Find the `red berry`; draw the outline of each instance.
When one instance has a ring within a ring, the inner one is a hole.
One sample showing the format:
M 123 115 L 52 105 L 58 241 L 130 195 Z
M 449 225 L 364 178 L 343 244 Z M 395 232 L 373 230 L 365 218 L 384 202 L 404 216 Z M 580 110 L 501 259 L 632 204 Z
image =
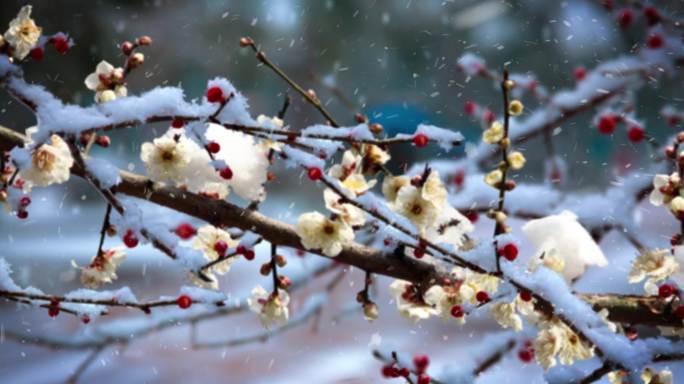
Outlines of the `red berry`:
M 466 211 L 465 214 L 466 218 L 472 223 L 476 223 L 477 222 L 479 218 L 479 214 L 478 212 L 473 210 L 468 210 L 470 211 Z
M 616 127 L 617 123 L 617 116 L 613 114 L 608 114 L 600 117 L 598 124 L 598 128 L 600 133 L 605 134 L 612 134 Z
M 461 169 L 456 172 L 453 178 L 453 181 L 456 186 L 461 187 L 463 184 L 465 180 L 465 171 Z
M 670 284 L 664 284 L 659 287 L 658 293 L 660 298 L 664 299 L 668 298 L 673 295 L 676 291 L 676 288 Z
M 25 210 L 21 209 L 17 211 L 17 217 L 20 219 L 24 219 L 28 218 L 28 212 Z
M 413 137 L 413 142 L 416 147 L 421 148 L 426 147 L 429 141 L 428 137 L 425 134 L 419 133 Z
M 97 136 L 95 142 L 98 145 L 104 148 L 110 147 L 109 146 L 111 142 L 109 137 L 105 135 L 100 135 L 102 136 Z
M 647 43 L 648 47 L 652 49 L 657 49 L 661 48 L 664 44 L 664 40 L 662 36 L 659 34 L 654 34 L 648 37 Z
M 223 240 L 219 240 L 217 241 L 216 241 L 213 247 L 216 252 L 222 257 L 224 256 L 228 248 L 228 244 Z
M 192 300 L 190 296 L 183 294 L 185 295 L 180 295 L 177 299 L 177 304 L 181 309 L 185 309 L 189 308 L 192 304 Z
M 518 253 L 518 249 L 516 245 L 512 243 L 510 243 L 498 249 L 498 254 L 503 257 L 509 261 L 514 261 L 517 257 Z
M 244 258 L 251 261 L 252 260 L 255 258 L 255 253 L 253 250 L 249 249 L 243 253 Z
M 125 55 L 130 55 L 132 52 L 133 48 L 133 44 L 129 41 L 126 41 L 122 43 L 120 48 Z
M 321 169 L 316 167 L 313 167 L 308 169 L 307 173 L 309 178 L 313 181 L 315 181 L 320 180 L 323 176 Z
M 134 232 L 130 229 L 124 234 L 123 241 L 125 245 L 129 248 L 133 248 L 137 246 L 139 241 L 137 237 Z
M 226 166 L 226 167 L 220 170 L 220 175 L 223 179 L 228 180 L 232 179 L 233 175 L 232 169 L 228 166 Z
M 414 248 L 414 250 L 413 252 L 415 257 L 420 259 L 420 258 L 424 257 L 425 253 L 425 250 L 426 249 L 418 247 L 420 248 Z
M 210 87 L 207 91 L 206 96 L 208 101 L 212 103 L 219 102 L 223 102 L 224 98 L 223 92 L 221 88 L 217 86 L 213 86 L 215 87 Z
M 91 321 L 90 316 L 87 314 L 83 314 L 81 318 L 82 323 L 87 324 Z
M 490 298 L 487 292 L 483 291 L 478 291 L 476 294 L 476 300 L 482 303 L 488 302 L 490 299 Z
M 422 374 L 420 375 L 419 375 L 417 380 L 417 384 L 430 384 L 431 380 L 430 376 L 429 376 L 426 374 Z
M 521 300 L 528 302 L 532 300 L 532 295 L 530 291 L 524 290 L 519 293 Z
M 39 61 L 43 59 L 44 55 L 44 48 L 42 47 L 36 47 L 32 49 L 31 48 L 30 54 L 31 58 L 35 61 Z
M 634 16 L 632 11 L 628 9 L 623 9 L 618 16 L 618 20 L 619 24 L 622 28 L 626 28 L 630 26 L 634 18 Z
M 57 52 L 61 54 L 65 54 L 69 49 L 69 44 L 67 40 L 64 36 L 57 36 L 52 40 L 53 45 L 57 51 Z
M 655 7 L 649 6 L 643 9 L 644 14 L 646 18 L 648 25 L 654 25 L 660 22 L 661 18 L 659 12 Z
M 184 240 L 188 240 L 196 234 L 196 230 L 191 224 L 187 223 L 182 223 L 176 227 L 175 232 L 177 236 Z
M 633 142 L 637 143 L 641 141 L 645 138 L 645 132 L 643 128 L 639 126 L 635 125 L 635 126 L 630 127 L 628 131 L 628 139 Z
M 220 144 L 214 141 L 210 141 L 206 146 L 207 151 L 213 154 L 217 153 L 219 152 L 221 148 Z
M 244 255 L 244 254 L 246 251 L 246 250 L 245 246 L 241 245 L 238 245 L 236 248 L 236 253 Z
M 464 111 L 466 115 L 471 116 L 475 114 L 476 109 L 477 105 L 474 102 L 470 101 L 466 101 L 464 104 Z
M 534 350 L 529 348 L 526 348 L 519 350 L 518 355 L 519 359 L 525 363 L 529 363 L 533 360 L 534 356 Z
M 684 319 L 684 305 L 680 305 L 675 309 L 674 313 L 676 317 L 680 319 Z
M 31 199 L 29 196 L 25 196 L 21 198 L 19 203 L 21 207 L 26 207 L 30 205 L 31 203 Z
M 577 67 L 576 69 L 575 67 L 573 74 L 576 81 L 581 81 L 585 79 L 586 77 L 586 69 L 583 67 Z
M 183 119 L 178 118 L 174 118 L 171 123 L 171 126 L 174 128 L 179 129 L 183 127 L 185 123 Z
M 495 120 L 495 114 L 490 110 L 488 109 L 484 111 L 482 119 L 487 123 L 490 124 Z
M 453 317 L 458 318 L 462 318 L 465 314 L 465 313 L 462 307 L 458 305 L 456 305 L 452 307 L 450 312 Z
M 427 355 L 423 354 L 417 354 L 419 355 L 415 355 L 413 359 L 413 363 L 417 371 L 420 373 L 424 372 L 427 368 L 429 364 L 429 358 Z
M 58 305 L 51 305 L 48 309 L 48 315 L 53 318 L 58 316 L 60 312 L 60 309 Z
M 410 375 L 410 370 L 408 368 L 404 367 L 399 370 L 399 374 L 400 376 L 408 378 Z
M 395 378 L 399 376 L 399 371 L 395 365 L 393 364 L 390 364 L 383 366 L 381 372 L 382 376 L 386 378 Z

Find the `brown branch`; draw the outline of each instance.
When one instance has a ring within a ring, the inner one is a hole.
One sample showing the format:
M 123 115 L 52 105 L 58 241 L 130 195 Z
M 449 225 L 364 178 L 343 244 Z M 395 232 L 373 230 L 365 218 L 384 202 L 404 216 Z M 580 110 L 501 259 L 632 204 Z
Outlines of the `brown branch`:
M 120 170 L 121 183 L 113 188 L 114 192 L 146 200 L 192 216 L 210 223 L 216 226 L 233 227 L 257 233 L 267 241 L 283 246 L 298 249 L 302 249 L 299 237 L 294 230 L 293 226 L 268 217 L 256 211 L 242 208 L 225 201 L 209 200 L 199 195 L 173 187 L 155 183 L 143 176 Z M 448 275 L 436 266 L 414 258 L 396 256 L 391 252 L 386 252 L 356 243 L 345 246 L 335 260 L 345 264 L 355 266 L 371 273 L 393 277 L 429 287 Z M 605 308 L 610 311 L 609 319 L 616 322 L 638 324 L 673 326 L 682 327 L 681 322 L 672 313 L 655 314 L 652 308 L 656 299 L 652 297 L 611 295 L 578 295 L 598 310 Z M 4 128 L 0 128 L 0 150 L 9 150 L 12 146 L 24 144 L 23 137 Z M 72 170 L 76 175 L 83 176 L 83 171 L 76 167 Z M 554 310 L 549 302 L 547 310 Z

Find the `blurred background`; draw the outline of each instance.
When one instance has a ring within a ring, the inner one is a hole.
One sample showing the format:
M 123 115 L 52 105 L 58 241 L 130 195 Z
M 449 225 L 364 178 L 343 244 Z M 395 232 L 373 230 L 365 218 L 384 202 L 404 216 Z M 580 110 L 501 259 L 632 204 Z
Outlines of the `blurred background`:
M 239 1 L 119 1 L 35 1 L 33 16 L 47 34 L 64 31 L 77 43 L 64 57 L 47 48 L 44 60 L 24 65 L 26 80 L 46 86 L 63 100 L 83 105 L 91 104 L 93 95 L 82 82 L 101 59 L 117 65 L 124 61 L 116 45 L 141 35 L 150 35 L 155 43 L 143 50 L 147 62 L 129 78 L 129 93 L 139 93 L 159 85 L 181 85 L 190 99 L 203 96 L 208 78 L 226 76 L 249 99 L 252 114 L 275 115 L 281 107 L 287 86 L 268 69 L 258 65 L 251 50 L 239 48 L 238 38 L 251 35 L 269 57 L 305 88 L 313 88 L 339 122 L 351 126 L 356 111 L 368 114 L 372 122 L 381 122 L 388 133 L 411 132 L 422 121 L 459 130 L 473 143 L 480 139 L 481 128 L 462 113 L 467 99 L 500 111 L 500 95 L 492 82 L 477 78 L 467 82 L 455 62 L 466 51 L 481 55 L 494 70 L 508 63 L 515 73 L 533 73 L 551 92 L 574 86 L 573 70 L 579 66 L 590 67 L 628 52 L 643 34 L 620 31 L 613 17 L 596 1 L 403 0 Z M 432 321 L 414 327 L 399 317 L 384 288 L 380 291 L 381 321 L 368 325 L 358 311 L 338 319 L 364 281 L 362 272 L 353 269 L 323 317 L 318 333 L 311 333 L 308 325 L 267 343 L 225 350 L 189 351 L 188 327 L 179 327 L 104 352 L 84 375 L 84 382 L 294 382 L 307 377 L 313 382 L 380 382 L 379 364 L 370 357 L 368 343 L 381 339 L 411 353 L 431 351 L 438 368 L 469 357 L 469 345 L 458 340 L 478 340 L 483 333 L 498 329 L 484 316 L 461 328 Z M 0 215 L 0 252 L 13 266 L 16 280 L 57 294 L 78 287 L 77 274 L 69 262 L 87 263 L 95 250 L 104 204 L 78 179 L 34 194 L 29 220 L 21 221 L 10 215 Z M 8 383 L 61 382 L 85 355 L 77 352 L 54 352 L 4 339 L 3 328 L 40 333 L 75 331 L 80 325 L 65 315 L 53 321 L 41 310 L 16 310 L 14 304 L 0 304 L 0 377 Z M 568 161 L 571 182 L 565 188 L 597 190 L 615 177 L 617 164 L 639 163 L 649 155 L 643 146 L 631 145 L 623 131 L 610 137 L 599 135 L 591 123 L 592 112 L 569 120 L 555 140 L 558 153 Z M 141 299 L 163 294 L 173 294 L 183 279 L 165 259 L 150 248 L 140 247 L 130 253 L 113 288 L 129 284 Z M 269 198 L 262 210 L 290 223 L 302 211 L 323 206 L 321 193 L 301 182 L 299 175 L 286 174 L 276 167 L 277 180 L 268 185 Z M 672 131 L 657 114 L 663 104 L 681 105 L 681 82 L 677 79 L 641 89 L 636 104 L 639 118 L 644 119 L 647 132 L 662 139 Z M 140 144 L 162 133 L 167 126 L 155 125 L 113 133 L 110 149 L 94 148 L 94 156 L 107 154 L 119 167 L 143 173 L 138 156 Z M 530 382 L 543 382 L 538 365 L 523 366 L 514 356 L 483 378 L 483 382 L 514 382 L 523 376 Z M 242 262 L 222 282 L 223 289 L 239 296 L 261 280 L 254 265 Z M 32 115 L 0 92 L 0 124 L 21 131 L 35 123 Z M 285 120 L 295 130 L 321 121 L 318 112 L 290 92 L 294 100 Z M 252 317 L 222 320 L 207 328 L 208 334 L 253 332 L 259 330 Z M 462 147 L 447 154 L 412 150 L 409 146 L 393 151 L 394 167 L 433 156 L 455 158 L 463 155 Z M 521 177 L 531 182 L 542 180 L 540 138 L 522 146 L 531 165 Z M 0 1 L 0 26 L 10 21 L 25 1 Z M 177 218 L 171 211 L 149 208 L 151 214 L 169 223 Z M 675 16 L 681 16 L 682 1 L 659 2 Z M 628 245 L 610 236 L 603 242 L 619 251 Z M 290 268 L 306 268 L 307 258 L 292 260 Z M 616 270 L 624 276 L 629 260 Z M 120 310 L 111 317 L 132 313 Z M 525 113 L 536 108 L 532 102 Z

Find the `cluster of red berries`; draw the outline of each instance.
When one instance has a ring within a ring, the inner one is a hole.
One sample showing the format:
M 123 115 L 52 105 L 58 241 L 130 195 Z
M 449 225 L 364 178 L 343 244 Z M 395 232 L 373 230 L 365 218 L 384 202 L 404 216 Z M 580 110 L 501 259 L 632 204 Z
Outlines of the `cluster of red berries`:
M 62 34 L 57 34 L 49 39 L 49 43 L 53 45 L 53 46 L 57 52 L 63 55 L 67 53 L 70 47 L 68 40 L 66 36 Z M 43 45 L 34 47 L 30 50 L 29 54 L 33 60 L 38 61 L 43 60 L 45 52 Z
M 507 260 L 512 262 L 513 261 L 517 258 L 518 254 L 518 249 L 516 245 L 512 243 L 509 243 L 501 247 L 499 247 L 497 251 L 499 255 L 503 257 Z
M 632 25 L 635 18 L 634 12 L 630 9 L 622 9 L 618 14 L 617 20 L 619 25 L 623 28 L 627 28 Z M 661 20 L 661 16 L 658 10 L 654 7 L 650 6 L 646 6 L 642 10 L 648 25 L 651 26 L 658 24 Z
M 600 133 L 607 135 L 612 134 L 615 130 L 619 122 L 623 120 L 622 118 L 617 115 L 613 113 L 607 113 L 599 117 L 597 121 L 597 127 Z M 640 125 L 636 124 L 630 124 L 627 130 L 627 136 L 630 141 L 637 143 L 643 140 L 646 136 L 644 129 Z
M 429 357 L 426 355 L 420 354 L 413 357 L 413 362 L 417 379 L 416 384 L 429 384 L 431 381 L 430 376 L 425 373 L 429 364 Z M 381 372 L 384 378 L 396 378 L 401 377 L 408 378 L 411 373 L 409 369 L 405 367 L 399 367 L 396 362 L 383 366 Z
M 523 345 L 518 351 L 518 357 L 521 361 L 525 363 L 529 363 L 533 361 L 535 355 L 532 341 L 528 340 L 526 340 Z

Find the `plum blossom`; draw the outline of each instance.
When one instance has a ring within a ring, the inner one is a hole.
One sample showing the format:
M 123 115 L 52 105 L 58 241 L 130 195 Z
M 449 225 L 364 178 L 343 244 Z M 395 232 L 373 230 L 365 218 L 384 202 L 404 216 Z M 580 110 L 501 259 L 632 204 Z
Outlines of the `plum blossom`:
M 25 182 L 24 187 L 25 190 L 30 190 L 32 186 L 45 187 L 54 184 L 60 184 L 66 182 L 70 176 L 70 170 L 73 164 L 73 160 L 68 146 L 60 136 L 56 135 L 51 135 L 51 144 L 44 144 L 34 150 L 32 154 L 30 167 L 26 169 L 22 169 L 19 175 Z
M 273 129 L 282 130 L 284 126 L 284 121 L 280 118 L 276 116 L 270 117 L 262 114 L 257 117 L 256 121 L 259 126 L 266 129 Z M 261 142 L 261 146 L 268 150 L 273 150 L 279 152 L 281 151 L 284 144 L 279 142 L 274 141 L 269 139 L 265 139 Z
M 95 92 L 95 101 L 98 103 L 104 103 L 115 99 L 118 97 L 123 97 L 127 96 L 127 90 L 125 83 L 124 71 L 121 67 L 116 68 L 108 62 L 103 60 L 96 67 L 95 71 L 87 76 L 84 82 L 87 88 Z
M 503 139 L 504 135 L 504 128 L 502 124 L 498 121 L 494 121 L 489 128 L 484 131 L 482 136 L 482 140 L 486 143 L 491 144 L 495 144 L 499 142 Z
M 680 176 L 675 172 L 669 176 L 664 174 L 656 174 L 653 179 L 653 185 L 654 187 L 650 194 L 649 199 L 652 205 L 659 206 L 665 204 L 669 204 L 674 196 L 679 194 L 678 187 L 680 183 Z
M 497 169 L 491 171 L 485 175 L 485 183 L 490 186 L 494 187 L 501 182 L 503 178 L 503 174 L 501 170 Z
M 31 17 L 32 6 L 26 5 L 21 8 L 17 16 L 10 22 L 8 30 L 4 34 L 4 40 L 12 46 L 13 50 L 13 57 L 20 60 L 26 57 L 38 41 L 42 33 L 42 29 L 36 25 L 34 20 Z
M 396 280 L 390 284 L 390 291 L 394 298 L 398 309 L 401 315 L 409 320 L 413 323 L 430 318 L 432 316 L 439 315 L 440 311 L 424 301 L 417 286 L 416 286 L 409 282 L 402 280 Z
M 94 257 L 89 265 L 85 267 L 79 267 L 81 270 L 80 281 L 86 288 L 95 289 L 101 285 L 107 283 L 111 283 L 118 278 L 116 272 L 119 265 L 125 260 L 126 256 L 123 247 L 117 247 L 109 250 L 103 250 L 101 254 Z M 74 262 L 74 267 L 78 267 Z
M 356 196 L 361 195 L 375 186 L 376 180 L 367 181 L 363 174 L 361 165 L 363 157 L 348 150 L 343 155 L 342 163 L 333 165 L 330 169 L 328 173 L 330 176 L 340 180 L 342 186 L 347 190 L 351 192 Z
M 147 142 L 142 144 L 141 151 L 141 160 L 144 162 L 148 175 L 152 180 L 161 182 L 169 180 L 176 181 L 183 181 L 190 162 L 193 156 L 193 151 L 199 150 L 199 147 L 183 135 L 175 137 L 165 136 L 155 139 L 151 143 Z
M 490 312 L 493 318 L 504 328 L 511 328 L 517 331 L 521 331 L 523 327 L 522 326 L 522 320 L 520 316 L 516 313 L 516 302 L 514 301 L 510 303 L 501 302 L 492 305 Z
M 536 271 L 537 268 L 542 265 L 558 273 L 562 274 L 565 267 L 565 261 L 560 255 L 557 249 L 553 248 L 549 248 L 544 252 L 535 256 L 530 260 L 529 265 L 529 269 L 532 271 Z
M 515 151 L 510 153 L 507 157 L 508 163 L 512 169 L 517 170 L 519 170 L 523 168 L 525 164 L 526 160 L 523 154 L 519 151 Z
M 632 265 L 629 275 L 629 283 L 635 283 L 646 280 L 644 286 L 647 292 L 657 294 L 657 283 L 667 279 L 679 270 L 679 264 L 675 258 L 668 249 L 653 249 L 644 251 L 636 258 Z
M 222 254 L 218 252 L 222 249 L 216 245 L 220 242 L 223 242 L 221 244 L 231 248 L 237 246 L 238 242 L 232 238 L 228 232 L 210 225 L 206 225 L 199 228 L 192 245 L 193 248 L 200 250 L 208 261 L 214 261 L 225 256 L 225 249 Z M 234 258 L 227 258 L 226 260 L 214 265 L 210 270 L 222 275 L 229 271 Z
M 406 185 L 400 189 L 394 202 L 390 204 L 390 208 L 397 213 L 402 215 L 409 219 L 423 234 L 428 226 L 434 222 L 439 214 L 439 207 L 434 204 L 430 201 L 425 199 L 420 189 L 412 185 Z
M 386 176 L 383 181 L 382 188 L 382 192 L 386 199 L 389 203 L 393 203 L 396 199 L 398 193 L 401 188 L 405 186 L 410 185 L 410 181 L 409 177 L 405 176 Z
M 645 368 L 641 375 L 641 378 L 645 384 L 673 384 L 673 373 L 669 370 L 663 370 L 659 372 L 655 372 L 649 368 Z
M 295 229 L 304 247 L 308 250 L 321 250 L 322 253 L 330 257 L 335 257 L 340 253 L 345 245 L 353 241 L 354 237 L 354 233 L 351 227 L 346 223 L 339 219 L 329 219 L 318 212 L 310 212 L 301 215 Z
M 564 323 L 556 319 L 550 320 L 539 324 L 540 330 L 534 343 L 535 355 L 538 362 L 547 370 L 556 365 L 556 358 L 562 365 L 570 365 L 579 360 L 585 360 L 594 356 L 594 347 L 587 344 Z
M 365 160 L 369 163 L 373 165 L 383 165 L 389 161 L 391 157 L 388 152 L 385 151 L 376 145 L 370 144 L 365 144 L 363 147 L 363 156 Z
M 330 211 L 338 215 L 341 220 L 348 225 L 353 227 L 362 226 L 366 221 L 366 215 L 364 211 L 357 207 L 351 204 L 342 202 L 342 198 L 337 193 L 330 189 L 326 189 L 324 192 L 324 199 L 326 208 Z
M 284 289 L 279 289 L 277 295 L 270 293 L 264 289 L 261 285 L 257 285 L 251 292 L 251 297 L 247 299 L 250 310 L 258 315 L 259 319 L 264 327 L 269 328 L 274 325 L 279 326 L 285 325 L 289 318 L 289 311 L 288 307 L 290 299 L 289 295 Z

